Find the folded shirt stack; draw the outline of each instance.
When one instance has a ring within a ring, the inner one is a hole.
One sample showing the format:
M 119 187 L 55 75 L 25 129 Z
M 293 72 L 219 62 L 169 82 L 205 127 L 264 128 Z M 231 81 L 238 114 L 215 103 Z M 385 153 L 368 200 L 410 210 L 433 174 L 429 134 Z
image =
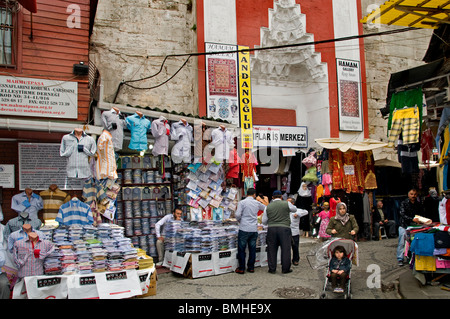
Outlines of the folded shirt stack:
M 44 261 L 44 274 L 47 275 L 61 275 L 62 273 L 62 267 L 60 259 L 62 255 L 59 249 L 55 247 L 55 248 L 52 253 L 48 256 L 46 258 Z
M 107 252 L 104 248 L 98 247 L 91 249 L 92 254 L 93 266 L 92 270 L 95 272 L 100 272 L 107 271 Z
M 74 274 L 78 272 L 77 263 L 77 256 L 73 250 L 73 246 L 71 245 L 61 245 L 59 248 L 61 253 L 60 262 L 61 260 L 62 271 L 64 275 Z
M 84 230 L 82 226 L 78 225 L 71 225 L 69 228 L 68 233 L 68 237 L 69 241 L 73 242 L 78 240 L 82 240 L 84 237 Z

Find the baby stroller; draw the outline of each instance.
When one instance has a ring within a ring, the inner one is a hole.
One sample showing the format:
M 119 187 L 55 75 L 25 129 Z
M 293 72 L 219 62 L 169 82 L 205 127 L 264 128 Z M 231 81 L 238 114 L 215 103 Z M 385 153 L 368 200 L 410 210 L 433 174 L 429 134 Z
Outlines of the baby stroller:
M 334 298 L 341 295 L 346 299 L 351 299 L 351 267 L 348 274 L 343 294 L 336 294 L 332 292 L 330 275 L 331 275 L 329 264 L 333 255 L 333 251 L 335 247 L 339 246 L 343 246 L 345 250 L 347 258 L 351 261 L 351 265 L 358 265 L 358 257 L 357 259 L 358 248 L 357 244 L 353 240 L 347 239 L 339 239 L 341 238 L 332 240 L 327 246 L 326 251 L 327 257 L 329 260 L 327 267 L 327 273 L 326 271 L 325 281 L 322 292 L 319 299 L 326 299 L 332 294 Z

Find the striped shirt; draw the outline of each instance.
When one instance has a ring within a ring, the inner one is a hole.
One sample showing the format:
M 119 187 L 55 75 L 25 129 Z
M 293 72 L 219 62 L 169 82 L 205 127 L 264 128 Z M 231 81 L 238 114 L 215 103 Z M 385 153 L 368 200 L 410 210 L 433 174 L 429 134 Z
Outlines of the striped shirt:
M 79 141 L 75 135 L 73 131 L 72 133 L 64 135 L 61 141 L 60 152 L 60 156 L 64 157 L 68 157 L 67 167 L 66 169 L 68 178 L 87 178 L 91 176 L 91 171 L 89 163 L 89 156 L 94 156 L 96 152 L 96 143 L 94 139 L 90 136 L 83 132 L 83 133 Z M 78 151 L 78 145 L 83 145 L 83 152 Z
M 8 240 L 8 244 L 7 246 L 9 251 L 12 253 L 13 251 L 14 244 L 16 241 L 28 238 L 28 234 L 22 229 L 21 228 L 20 230 L 13 232 L 9 235 Z M 47 239 L 47 236 L 42 232 L 33 228 L 32 227 L 32 232 L 36 233 L 41 239 Z
M 116 161 L 112 137 L 111 133 L 105 130 L 100 136 L 97 143 L 97 150 L 96 171 L 96 175 L 97 179 L 103 179 L 107 178 L 112 179 L 118 179 Z
M 50 189 L 40 192 L 40 195 L 43 200 L 43 211 L 44 209 L 43 218 L 44 220 L 49 219 L 55 219 L 61 205 L 69 201 L 71 197 L 66 193 L 57 188 L 53 191 Z
M 92 177 L 84 181 L 85 182 L 83 187 L 82 198 L 83 198 L 85 203 L 89 205 L 93 202 L 97 201 L 101 203 L 107 198 L 107 194 L 104 189 L 104 187 L 100 181 L 96 180 L 96 179 Z
M 54 246 L 52 242 L 45 240 L 39 238 L 37 242 L 33 248 L 33 244 L 28 238 L 24 240 L 20 240 L 15 242 L 13 248 L 13 259 L 18 268 L 18 277 L 23 278 L 27 276 L 36 276 L 44 274 L 44 270 L 43 266 L 45 258 L 53 252 Z M 35 258 L 34 251 L 36 249 L 40 250 L 39 258 Z
M 93 219 L 93 215 L 90 206 L 85 203 L 81 202 L 78 198 L 74 197 L 68 202 L 62 205 L 59 210 L 58 214 L 55 220 L 61 225 L 67 225 L 65 226 L 76 225 L 92 225 L 94 220 Z

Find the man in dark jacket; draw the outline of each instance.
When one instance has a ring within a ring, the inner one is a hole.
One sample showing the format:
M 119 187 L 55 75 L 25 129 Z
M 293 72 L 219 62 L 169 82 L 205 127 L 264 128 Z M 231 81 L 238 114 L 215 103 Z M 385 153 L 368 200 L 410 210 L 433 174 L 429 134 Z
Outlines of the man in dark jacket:
M 383 203 L 381 200 L 377 202 L 377 206 L 373 211 L 373 231 L 374 239 L 377 240 L 379 239 L 379 232 L 380 226 L 384 226 L 386 234 L 389 238 L 391 238 L 395 237 L 395 221 L 391 220 L 388 219 L 386 215 L 385 211 L 383 208 Z
M 406 199 L 401 203 L 399 213 L 399 229 L 398 231 L 399 235 L 397 251 L 397 258 L 399 266 L 403 266 L 405 241 L 406 235 L 406 228 L 412 224 L 418 222 L 417 218 L 415 218 L 416 215 L 423 216 L 423 208 L 420 202 L 417 201 L 417 189 L 411 189 L 408 193 L 408 199 Z

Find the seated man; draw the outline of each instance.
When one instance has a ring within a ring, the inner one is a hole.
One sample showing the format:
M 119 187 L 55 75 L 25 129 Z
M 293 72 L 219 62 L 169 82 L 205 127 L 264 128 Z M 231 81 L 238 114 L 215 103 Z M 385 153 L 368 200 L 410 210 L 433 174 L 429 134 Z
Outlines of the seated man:
M 379 240 L 379 232 L 380 226 L 384 226 L 387 238 L 392 238 L 396 237 L 395 226 L 395 221 L 387 219 L 385 213 L 383 209 L 383 203 L 380 199 L 378 202 L 377 200 L 377 207 L 374 209 L 373 214 L 373 234 L 374 240 Z

